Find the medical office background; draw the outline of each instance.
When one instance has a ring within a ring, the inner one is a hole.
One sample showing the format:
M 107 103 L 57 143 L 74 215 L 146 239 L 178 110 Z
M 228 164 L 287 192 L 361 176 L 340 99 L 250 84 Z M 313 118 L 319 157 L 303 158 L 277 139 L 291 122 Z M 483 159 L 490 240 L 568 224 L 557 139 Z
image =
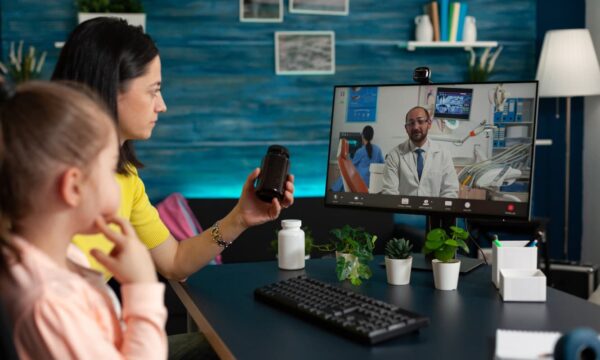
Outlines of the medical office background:
M 413 69 L 418 66 L 430 66 L 435 82 L 458 82 L 466 80 L 468 53 L 459 48 L 406 50 L 406 41 L 414 39 L 414 17 L 421 14 L 425 0 L 350 0 L 349 16 L 333 16 L 290 14 L 285 0 L 284 20 L 280 23 L 240 23 L 238 0 L 143 0 L 147 21 L 147 31 L 159 46 L 163 68 L 163 93 L 169 111 L 162 115 L 151 139 L 137 144 L 138 153 L 146 166 L 141 172 L 151 199 L 156 202 L 173 192 L 180 192 L 189 198 L 233 198 L 238 196 L 247 173 L 259 165 L 268 145 L 275 143 L 287 146 L 290 150 L 298 197 L 322 197 L 325 189 L 333 86 L 341 84 L 410 83 Z M 469 5 L 469 15 L 476 17 L 478 40 L 493 40 L 504 46 L 490 81 L 533 80 L 544 34 L 549 29 L 589 27 L 595 43 L 596 52 L 600 54 L 600 0 L 462 0 Z M 600 97 L 574 98 L 573 107 L 569 254 L 571 258 L 600 263 L 600 220 L 600 133 Z M 76 24 L 77 13 L 73 0 L 0 0 L 1 59 L 6 59 L 11 41 L 23 41 L 49 53 L 42 78 L 49 79 L 60 51 L 53 43 L 65 40 Z M 552 146 L 537 146 L 534 180 L 533 216 L 550 218 L 549 229 L 552 257 L 561 258 L 564 199 L 564 100 L 560 100 L 559 119 L 555 119 L 556 99 L 540 99 L 538 138 L 552 140 Z M 274 31 L 329 30 L 335 32 L 335 75 L 276 76 L 274 61 Z M 421 216 L 397 215 L 395 221 L 422 224 Z

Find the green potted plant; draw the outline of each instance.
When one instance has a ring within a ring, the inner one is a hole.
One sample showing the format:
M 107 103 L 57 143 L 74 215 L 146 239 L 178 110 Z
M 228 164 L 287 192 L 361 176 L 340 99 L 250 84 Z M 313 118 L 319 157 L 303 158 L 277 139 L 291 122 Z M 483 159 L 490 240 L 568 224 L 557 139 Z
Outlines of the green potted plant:
M 373 259 L 373 252 L 374 246 L 377 236 L 371 234 L 365 231 L 361 228 L 354 228 L 348 225 L 346 225 L 340 229 L 334 229 L 329 233 L 334 236 L 330 244 L 324 245 L 314 245 L 315 248 L 322 251 L 336 251 L 336 270 L 337 276 L 340 281 L 349 280 L 352 284 L 357 286 L 361 284 L 363 279 L 366 280 L 372 276 L 372 272 L 369 266 L 369 262 Z
M 412 263 L 411 251 L 413 246 L 409 241 L 403 238 L 399 239 L 393 238 L 386 243 L 385 250 L 385 260 L 387 280 L 390 285 L 405 285 L 410 283 L 410 279 Z
M 475 82 L 483 82 L 487 81 L 493 70 L 498 57 L 502 51 L 503 47 L 501 46 L 493 52 L 491 48 L 486 48 L 481 56 L 477 62 L 477 56 L 475 52 L 471 47 L 470 51 L 470 58 L 468 64 L 467 73 L 467 77 L 468 81 Z
M 307 225 L 301 228 L 304 232 L 305 236 L 305 258 L 306 260 L 310 259 L 313 246 L 314 242 L 314 238 L 311 231 Z M 275 238 L 270 243 L 270 247 L 276 257 L 278 253 L 278 237 L 277 239 L 278 230 L 275 230 Z
M 145 30 L 146 24 L 146 15 L 144 12 L 143 6 L 140 0 L 76 0 L 76 4 L 79 12 L 78 15 L 78 22 L 81 23 L 93 18 L 103 16 L 123 18 L 131 25 L 140 26 Z
M 434 258 L 432 264 L 435 287 L 440 290 L 455 290 L 457 287 L 460 268 L 460 260 L 456 259 L 456 253 L 459 247 L 468 254 L 469 250 L 466 241 L 469 237 L 469 233 L 465 230 L 456 226 L 450 226 L 450 236 L 445 229 L 440 228 L 432 229 L 427 235 L 423 249 L 424 255 L 432 254 Z
M 0 61 L 0 73 L 10 77 L 15 84 L 19 84 L 30 80 L 37 79 L 41 73 L 46 57 L 46 52 L 43 52 L 38 58 L 35 47 L 31 46 L 26 54 L 23 53 L 24 42 L 21 39 L 16 51 L 15 48 L 15 43 L 11 41 L 8 62 L 5 64 Z

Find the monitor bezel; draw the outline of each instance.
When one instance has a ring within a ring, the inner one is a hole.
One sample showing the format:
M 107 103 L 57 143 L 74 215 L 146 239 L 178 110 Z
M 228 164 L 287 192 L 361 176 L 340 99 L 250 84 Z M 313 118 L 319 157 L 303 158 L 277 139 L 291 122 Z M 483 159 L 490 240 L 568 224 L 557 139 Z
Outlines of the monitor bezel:
M 332 95 L 329 136 L 328 143 L 328 153 L 326 161 L 326 172 L 325 190 L 323 198 L 324 206 L 328 208 L 362 209 L 371 211 L 388 212 L 403 214 L 421 215 L 443 217 L 469 218 L 476 219 L 488 219 L 493 218 L 497 220 L 505 222 L 514 221 L 531 221 L 533 204 L 532 205 L 536 155 L 536 144 L 538 119 L 539 101 L 539 81 L 535 80 L 530 80 L 516 81 L 511 81 L 462 82 L 450 82 L 423 84 L 407 83 L 379 84 L 370 84 L 334 85 Z M 332 151 L 332 144 L 334 112 L 335 108 L 336 92 L 338 88 L 361 87 L 395 87 L 442 86 L 453 86 L 484 85 L 486 84 L 535 84 L 535 107 L 532 134 L 533 138 L 531 154 L 532 158 L 530 179 L 528 193 L 528 210 L 526 216 L 511 216 L 500 214 L 487 214 L 472 212 L 467 213 L 459 211 L 442 211 L 407 208 L 390 208 L 366 206 L 347 204 L 332 204 L 328 202 L 329 164 Z

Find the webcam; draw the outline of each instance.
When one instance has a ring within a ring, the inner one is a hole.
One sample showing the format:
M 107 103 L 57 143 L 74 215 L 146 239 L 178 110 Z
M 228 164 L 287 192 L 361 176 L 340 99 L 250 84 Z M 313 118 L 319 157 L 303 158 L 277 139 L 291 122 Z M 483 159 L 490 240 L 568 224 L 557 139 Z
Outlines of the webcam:
M 431 79 L 431 72 L 429 68 L 427 67 L 418 67 L 414 69 L 413 74 L 413 80 L 418 83 L 422 85 L 426 85 L 431 84 L 430 77 Z

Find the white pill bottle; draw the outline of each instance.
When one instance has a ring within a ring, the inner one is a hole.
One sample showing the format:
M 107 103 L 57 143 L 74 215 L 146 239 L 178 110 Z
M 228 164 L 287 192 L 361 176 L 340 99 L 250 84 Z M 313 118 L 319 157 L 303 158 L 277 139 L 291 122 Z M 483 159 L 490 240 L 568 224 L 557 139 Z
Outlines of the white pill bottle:
M 281 220 L 282 229 L 278 233 L 278 265 L 280 269 L 287 270 L 297 270 L 305 268 L 305 236 L 304 232 L 301 228 L 301 220 L 289 219 Z

